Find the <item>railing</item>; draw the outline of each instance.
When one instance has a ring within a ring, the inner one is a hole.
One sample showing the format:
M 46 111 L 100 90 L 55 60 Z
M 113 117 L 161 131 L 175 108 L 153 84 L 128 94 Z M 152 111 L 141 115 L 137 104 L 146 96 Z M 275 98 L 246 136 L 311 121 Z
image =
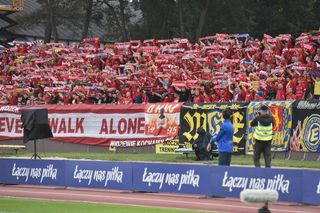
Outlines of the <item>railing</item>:
M 22 11 L 24 7 L 24 0 L 12 0 L 12 1 L 11 5 L 0 5 L 0 11 Z

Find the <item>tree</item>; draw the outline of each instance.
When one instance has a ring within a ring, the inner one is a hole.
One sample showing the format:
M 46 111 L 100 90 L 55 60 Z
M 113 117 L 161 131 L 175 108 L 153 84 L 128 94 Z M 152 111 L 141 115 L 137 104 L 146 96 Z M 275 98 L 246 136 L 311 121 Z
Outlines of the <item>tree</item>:
M 52 16 L 52 11 L 53 13 L 52 6 L 52 0 L 47 0 L 45 1 L 46 15 L 46 22 L 45 29 L 44 42 L 46 43 L 50 42 L 52 33 L 52 20 L 51 22 Z
M 85 17 L 82 30 L 82 39 L 87 37 L 88 36 L 88 32 L 90 21 L 92 16 L 93 0 L 84 0 L 85 2 L 85 8 L 86 14 L 85 12 Z
M 184 33 L 185 35 L 184 30 L 185 32 L 184 28 L 183 15 L 183 0 L 177 0 L 179 15 L 179 33 L 180 37 L 183 37 Z
M 70 28 L 82 38 L 90 36 L 89 28 L 90 24 L 94 24 L 100 27 L 105 33 L 104 40 L 115 41 L 126 41 L 130 39 L 141 39 L 154 38 L 161 39 L 179 37 L 185 37 L 195 42 L 201 35 L 213 35 L 217 33 L 248 33 L 253 36 L 261 37 L 265 32 L 273 36 L 283 33 L 289 33 L 297 35 L 304 32 L 319 28 L 320 24 L 320 0 L 229 0 L 116 0 L 37 0 L 41 6 L 32 13 L 25 15 L 18 20 L 23 26 L 42 25 L 45 30 L 45 41 L 49 42 L 52 38 L 57 41 L 59 32 L 60 26 L 66 26 Z
M 201 1 L 202 7 L 199 20 L 198 25 L 196 32 L 195 38 L 196 40 L 201 36 L 205 22 L 206 17 L 209 5 L 209 0 L 203 0 L 205 1 Z
M 95 3 L 94 12 L 97 14 L 103 14 L 99 24 L 101 27 L 106 29 L 106 35 L 108 35 L 108 40 L 112 39 L 121 40 L 125 40 L 125 41 L 130 39 L 130 34 L 129 30 L 130 26 L 130 18 L 134 16 L 132 12 L 132 3 L 127 0 L 96 0 Z M 137 2 L 134 3 L 137 4 Z
M 82 1 L 74 0 L 37 0 L 40 6 L 33 11 L 22 16 L 18 16 L 17 19 L 19 23 L 19 27 L 29 28 L 35 26 L 43 26 L 44 30 L 44 35 L 43 35 L 45 43 L 50 41 L 52 37 L 54 41 L 58 41 L 58 27 L 62 25 L 71 29 L 75 32 L 78 32 L 81 36 L 81 28 L 83 25 L 83 20 L 77 18 L 83 16 L 83 6 Z
M 124 40 L 128 40 L 129 38 L 127 28 L 127 26 L 126 21 L 127 23 L 125 16 L 125 9 L 127 3 L 129 3 L 123 0 L 119 0 L 119 14 L 121 22 L 121 25 L 123 33 L 123 38 Z

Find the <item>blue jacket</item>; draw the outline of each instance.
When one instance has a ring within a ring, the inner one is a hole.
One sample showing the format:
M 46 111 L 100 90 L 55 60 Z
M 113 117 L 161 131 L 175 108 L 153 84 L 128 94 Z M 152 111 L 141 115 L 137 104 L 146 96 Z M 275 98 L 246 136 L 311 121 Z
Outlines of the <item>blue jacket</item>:
M 219 153 L 225 152 L 230 153 L 234 152 L 233 151 L 233 142 L 234 128 L 232 124 L 230 119 L 226 119 L 221 127 L 219 133 L 210 139 L 210 144 L 213 145 L 213 143 L 217 141 L 218 143 L 218 149 Z

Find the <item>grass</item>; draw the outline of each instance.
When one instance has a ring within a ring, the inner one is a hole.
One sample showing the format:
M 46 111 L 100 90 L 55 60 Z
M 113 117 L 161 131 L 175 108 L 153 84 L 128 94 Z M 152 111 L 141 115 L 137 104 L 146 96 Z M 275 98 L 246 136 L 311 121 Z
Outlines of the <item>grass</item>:
M 143 207 L 133 206 L 129 206 L 98 204 L 89 203 L 71 202 L 53 201 L 31 200 L 26 199 L 6 198 L 0 198 L 0 213 L 54 213 L 58 212 L 61 213 L 101 213 L 106 212 L 110 213 L 114 212 L 119 213 L 138 213 L 142 212 L 163 213 L 190 213 L 195 211 L 188 210 L 163 208 Z
M 80 159 L 104 160 L 113 161 L 137 161 L 160 162 L 166 162 L 189 163 L 217 164 L 217 159 L 210 161 L 201 162 L 195 161 L 195 157 L 192 153 L 187 159 L 186 156 L 181 154 L 170 154 L 136 153 L 132 154 L 122 153 L 115 153 L 107 152 L 101 153 L 89 152 L 87 153 L 83 152 L 79 153 L 75 152 L 47 152 L 38 154 L 43 158 L 50 158 L 55 157 L 59 158 Z M 313 168 L 320 169 L 320 162 L 318 161 L 287 160 L 283 159 L 272 159 L 272 167 L 286 167 L 309 168 Z M 232 165 L 253 165 L 253 160 L 251 156 L 232 156 Z M 0 156 L 5 157 L 14 157 L 12 156 L 21 157 L 31 157 L 33 153 L 32 152 L 20 151 L 17 155 L 12 153 L 0 153 Z M 261 159 L 261 164 L 264 165 L 263 159 Z

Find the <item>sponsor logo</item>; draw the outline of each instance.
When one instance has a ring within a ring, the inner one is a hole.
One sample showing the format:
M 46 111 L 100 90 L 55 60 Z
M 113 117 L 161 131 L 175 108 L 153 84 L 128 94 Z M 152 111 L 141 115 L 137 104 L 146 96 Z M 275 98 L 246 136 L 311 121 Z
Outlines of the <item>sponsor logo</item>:
M 76 165 L 74 169 L 73 175 L 73 179 L 77 180 L 80 183 L 84 182 L 89 186 L 91 185 L 93 181 L 97 183 L 104 183 L 104 187 L 107 187 L 109 182 L 115 182 L 120 184 L 123 182 L 123 178 L 124 172 L 120 170 L 118 166 L 111 168 L 111 170 L 100 170 L 84 169 L 79 167 L 81 166 L 77 165 Z
M 299 101 L 298 105 L 297 106 L 298 109 L 320 109 L 320 103 L 316 102 L 314 103 L 307 101 Z
M 8 112 L 19 113 L 19 107 L 13 106 L 1 106 L 0 109 L 1 112 Z
M 19 167 L 16 163 L 14 163 L 11 172 L 11 176 L 16 178 L 16 180 L 24 179 L 25 182 L 28 182 L 29 178 L 39 180 L 39 183 L 41 183 L 45 180 L 47 179 L 56 180 L 57 178 L 58 173 L 58 169 L 53 166 L 55 165 L 51 164 L 45 166 L 47 167 L 42 168 L 28 167 L 22 167 L 24 166 Z
M 272 178 L 256 177 L 234 176 L 228 174 L 228 171 L 225 171 L 224 176 L 222 180 L 222 186 L 223 188 L 227 188 L 229 192 L 231 192 L 235 189 L 248 189 L 263 190 L 261 189 L 275 190 L 283 194 L 289 194 L 290 182 L 290 180 L 285 178 L 285 174 L 275 174 Z
M 184 187 L 182 186 L 188 185 L 192 187 L 193 188 L 199 188 L 200 180 L 200 175 L 196 173 L 196 171 L 192 169 L 188 170 L 184 173 L 174 173 L 158 172 L 154 172 L 148 171 L 148 168 L 144 168 L 144 172 L 142 178 L 142 182 L 146 183 L 149 187 L 153 184 L 158 184 L 160 189 L 162 188 L 164 184 L 170 186 L 177 186 L 179 191 Z
M 303 141 L 307 149 L 311 152 L 317 152 L 319 148 L 320 142 L 320 115 L 314 114 L 308 118 L 305 128 L 305 130 L 303 136 Z

